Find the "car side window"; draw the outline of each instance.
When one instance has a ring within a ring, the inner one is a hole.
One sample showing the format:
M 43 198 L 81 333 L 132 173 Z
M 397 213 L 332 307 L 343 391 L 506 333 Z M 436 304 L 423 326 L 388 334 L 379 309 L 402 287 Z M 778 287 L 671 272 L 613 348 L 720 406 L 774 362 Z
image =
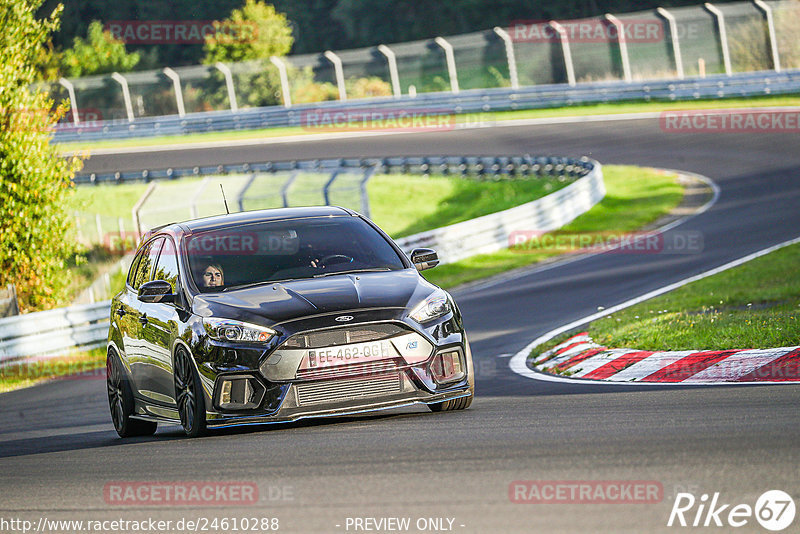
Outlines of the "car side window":
M 178 264 L 175 246 L 171 238 L 166 238 L 160 254 L 153 279 L 167 281 L 171 284 L 173 293 L 177 293 L 178 281 Z
M 131 284 L 134 290 L 138 290 L 143 283 L 150 281 L 154 266 L 164 239 L 160 238 L 152 241 L 145 246 L 141 253 L 141 257 L 136 267 L 136 271 Z

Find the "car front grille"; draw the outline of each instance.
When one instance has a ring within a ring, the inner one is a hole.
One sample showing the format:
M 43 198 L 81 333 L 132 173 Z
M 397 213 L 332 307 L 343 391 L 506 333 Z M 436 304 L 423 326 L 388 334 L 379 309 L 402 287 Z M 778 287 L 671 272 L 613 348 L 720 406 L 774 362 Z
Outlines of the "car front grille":
M 298 403 L 301 406 L 340 402 L 350 400 L 387 395 L 401 392 L 402 384 L 400 372 L 393 372 L 378 376 L 339 379 L 297 384 L 296 388 Z
M 347 377 L 353 376 L 366 375 L 374 376 L 397 370 L 399 366 L 395 360 L 381 360 L 383 361 L 368 362 L 357 364 L 339 366 L 317 369 L 299 369 L 295 378 L 302 380 L 316 380 Z
M 292 336 L 283 343 L 282 348 L 297 349 L 308 349 L 323 348 L 347 344 L 377 341 L 412 332 L 409 328 L 393 323 L 376 323 L 378 324 L 356 325 L 329 329 L 298 334 Z

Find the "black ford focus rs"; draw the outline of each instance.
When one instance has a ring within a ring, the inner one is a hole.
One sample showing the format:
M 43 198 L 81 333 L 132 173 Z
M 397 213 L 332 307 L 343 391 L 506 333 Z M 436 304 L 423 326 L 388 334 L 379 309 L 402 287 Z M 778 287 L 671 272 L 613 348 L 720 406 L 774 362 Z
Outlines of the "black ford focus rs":
M 409 259 L 386 234 L 365 217 L 340 207 L 314 207 L 245 212 L 173 224 L 149 233 L 143 240 L 128 274 L 125 288 L 112 300 L 107 362 L 107 381 L 110 412 L 117 432 L 122 437 L 153 434 L 159 422 L 180 423 L 189 436 L 198 436 L 209 428 L 293 421 L 301 418 L 353 414 L 425 403 L 434 411 L 466 409 L 475 393 L 472 358 L 459 310 L 449 294 L 424 279 L 418 272 L 438 265 L 437 253 L 429 249 L 416 249 Z

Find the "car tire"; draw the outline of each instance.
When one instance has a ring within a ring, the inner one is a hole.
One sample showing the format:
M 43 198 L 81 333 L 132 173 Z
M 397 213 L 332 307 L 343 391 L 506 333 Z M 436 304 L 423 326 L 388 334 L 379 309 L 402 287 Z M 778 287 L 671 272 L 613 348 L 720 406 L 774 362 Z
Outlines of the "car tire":
M 188 437 L 198 437 L 206 434 L 206 415 L 204 394 L 201 382 L 196 368 L 193 359 L 185 348 L 177 348 L 175 355 L 174 370 L 175 398 L 182 428 Z
M 131 386 L 120 359 L 114 351 L 109 349 L 107 356 L 106 368 L 107 374 L 107 389 L 109 401 L 109 406 L 112 422 L 118 435 L 122 438 L 138 436 L 148 436 L 154 434 L 157 428 L 157 422 L 138 420 L 130 417 L 134 412 L 134 401 Z

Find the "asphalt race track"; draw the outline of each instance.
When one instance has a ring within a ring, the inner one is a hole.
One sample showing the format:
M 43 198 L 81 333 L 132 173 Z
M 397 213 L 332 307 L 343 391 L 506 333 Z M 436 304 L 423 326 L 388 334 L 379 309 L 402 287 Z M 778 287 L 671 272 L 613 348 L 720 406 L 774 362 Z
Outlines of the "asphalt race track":
M 720 494 L 720 502 L 754 506 L 759 495 L 775 488 L 800 498 L 797 459 L 800 455 L 800 386 L 670 387 L 590 386 L 539 382 L 513 374 L 507 358 L 540 334 L 596 311 L 800 235 L 800 144 L 795 134 L 663 134 L 656 119 L 540 126 L 516 126 L 313 142 L 96 156 L 87 163 L 87 172 L 272 160 L 395 155 L 534 154 L 590 156 L 602 162 L 646 165 L 692 171 L 712 178 L 722 191 L 714 207 L 670 231 L 702 231 L 705 249 L 699 254 L 665 255 L 602 254 L 548 269 L 536 269 L 503 281 L 454 293 L 465 317 L 476 361 L 477 398 L 468 412 L 432 414 L 423 408 L 370 416 L 217 432 L 203 439 L 183 440 L 178 427 L 163 427 L 154 438 L 120 441 L 112 429 L 102 380 L 64 380 L 0 396 L 0 517 L 99 519 L 173 519 L 205 517 L 278 517 L 285 532 L 354 532 L 346 518 L 410 517 L 414 533 L 418 518 L 450 518 L 455 532 L 642 532 L 682 530 L 666 526 L 677 492 Z M 114 481 L 189 481 L 193 480 L 246 481 L 258 483 L 260 499 L 256 506 L 218 507 L 109 506 L 104 500 L 103 486 Z M 648 480 L 663 484 L 663 499 L 657 504 L 511 504 L 508 487 L 516 480 Z M 754 517 L 739 531 L 763 531 Z

